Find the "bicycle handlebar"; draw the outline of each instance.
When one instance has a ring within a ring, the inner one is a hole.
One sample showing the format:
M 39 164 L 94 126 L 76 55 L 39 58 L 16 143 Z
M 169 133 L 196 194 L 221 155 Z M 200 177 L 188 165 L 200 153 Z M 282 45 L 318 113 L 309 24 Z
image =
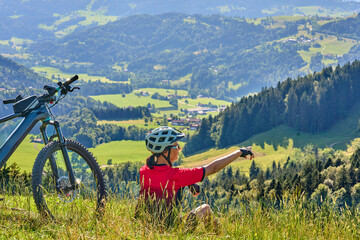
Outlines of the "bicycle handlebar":
M 76 87 L 71 89 L 70 84 L 71 84 L 77 80 L 79 79 L 78 75 L 76 75 L 66 80 L 64 83 L 60 82 L 58 82 L 58 86 L 57 88 L 45 85 L 44 88 L 44 89 L 48 91 L 48 94 L 45 94 L 40 97 L 43 101 L 52 103 L 53 102 L 55 101 L 56 103 L 54 105 L 56 104 L 58 100 L 59 100 L 61 95 L 65 95 L 69 92 L 71 92 L 75 89 L 80 89 Z M 58 96 L 54 98 L 55 93 L 56 94 L 58 94 Z
M 71 78 L 65 81 L 66 82 L 62 84 L 68 86 L 71 84 L 77 80 L 78 80 L 79 76 L 78 78 L 78 75 L 76 75 Z

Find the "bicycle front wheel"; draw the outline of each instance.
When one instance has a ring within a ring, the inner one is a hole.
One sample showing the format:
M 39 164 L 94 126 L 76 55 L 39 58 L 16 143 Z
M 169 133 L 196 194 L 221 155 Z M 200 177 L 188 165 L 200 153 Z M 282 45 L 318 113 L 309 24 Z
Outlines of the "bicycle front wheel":
M 55 141 L 49 142 L 39 153 L 34 164 L 32 174 L 32 182 L 33 194 L 36 205 L 41 215 L 51 217 L 57 219 L 72 219 L 76 217 L 87 217 L 92 218 L 94 214 L 101 214 L 104 208 L 106 193 L 105 185 L 102 173 L 98 164 L 93 156 L 84 146 L 77 142 L 70 140 L 66 140 L 65 142 L 68 153 L 75 178 L 75 187 L 71 185 L 68 173 L 60 146 L 60 141 Z

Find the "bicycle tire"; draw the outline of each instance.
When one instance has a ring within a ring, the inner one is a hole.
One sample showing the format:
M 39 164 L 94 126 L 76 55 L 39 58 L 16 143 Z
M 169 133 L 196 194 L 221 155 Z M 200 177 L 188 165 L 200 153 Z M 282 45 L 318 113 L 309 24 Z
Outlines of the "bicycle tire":
M 93 155 L 81 144 L 72 140 L 65 140 L 65 144 L 72 161 L 81 161 L 80 170 L 72 162 L 75 178 L 79 180 L 81 187 L 71 192 L 73 198 L 70 202 L 65 201 L 68 196 L 63 195 L 63 192 L 59 193 L 59 190 L 56 190 L 55 185 L 60 183 L 54 180 L 52 176 L 50 179 L 47 175 L 51 175 L 50 171 L 46 171 L 46 164 L 49 158 L 60 160 L 56 163 L 59 171 L 63 176 L 59 177 L 58 181 L 63 181 L 66 185 L 70 182 L 66 179 L 67 172 L 61 157 L 60 141 L 50 141 L 39 153 L 34 164 L 32 172 L 32 186 L 34 201 L 39 212 L 42 216 L 49 217 L 56 219 L 61 218 L 73 218 L 72 214 L 77 208 L 81 208 L 81 215 L 84 215 L 84 206 L 80 201 L 85 201 L 89 204 L 95 204 L 94 209 L 88 211 L 93 211 L 97 215 L 102 215 L 105 206 L 106 194 L 106 188 L 102 172 Z M 75 198 L 76 193 L 79 195 Z M 66 195 L 70 195 L 68 192 Z M 84 198 L 79 200 L 78 198 Z M 81 188 L 82 193 L 80 193 Z

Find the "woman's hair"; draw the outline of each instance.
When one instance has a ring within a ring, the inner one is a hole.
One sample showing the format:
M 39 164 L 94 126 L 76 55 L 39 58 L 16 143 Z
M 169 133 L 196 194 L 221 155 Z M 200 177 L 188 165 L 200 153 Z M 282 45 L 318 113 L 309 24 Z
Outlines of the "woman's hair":
M 164 154 L 164 152 L 158 153 L 154 153 L 146 159 L 146 165 L 151 169 L 153 169 L 154 165 L 156 165 L 155 157 L 156 159 L 161 155 L 166 159 L 170 166 L 171 168 L 172 166 L 172 164 L 169 158 L 170 158 L 171 146 L 169 146 L 164 150 L 168 150 L 169 151 L 168 156 L 167 158 Z
M 155 155 L 159 155 L 157 154 L 153 154 L 147 158 L 146 161 L 146 165 L 151 169 L 153 169 L 154 165 L 156 164 L 155 159 Z

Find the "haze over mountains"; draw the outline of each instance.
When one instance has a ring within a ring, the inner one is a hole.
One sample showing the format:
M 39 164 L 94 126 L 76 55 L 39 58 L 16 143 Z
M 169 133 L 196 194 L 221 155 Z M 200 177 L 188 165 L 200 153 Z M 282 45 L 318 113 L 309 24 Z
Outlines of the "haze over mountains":
M 297 15 L 304 16 L 317 14 L 320 16 L 345 16 L 356 12 L 360 7 L 359 2 L 336 0 L 317 0 L 313 1 L 281 0 L 270 1 L 264 0 L 246 0 L 240 1 L 234 0 L 220 1 L 222 0 L 198 1 L 186 0 L 182 1 L 162 0 L 151 0 L 147 1 L 139 0 L 126 0 L 122 1 L 112 0 L 80 0 L 76 1 L 66 0 L 29 0 L 25 1 L 21 0 L 16 0 L 12 1 L 1 1 L 0 6 L 0 40 L 6 40 L 12 37 L 22 38 L 34 40 L 39 40 L 53 38 L 56 36 L 63 36 L 75 30 L 77 31 L 92 26 L 101 25 L 120 18 L 136 14 L 159 14 L 171 12 L 177 12 L 187 14 L 220 14 L 226 16 L 232 16 L 254 18 L 281 15 Z M 315 6 L 315 8 L 310 8 L 307 6 Z
M 249 94 L 260 92 L 255 100 L 242 100 L 251 105 L 233 108 L 209 124 L 210 134 L 206 135 L 209 140 L 207 147 L 216 145 L 221 147 L 236 143 L 237 138 L 228 134 L 223 127 L 225 119 L 229 118 L 230 123 L 247 113 L 254 114 L 254 107 L 266 115 L 273 107 L 278 108 L 275 112 L 282 116 L 280 120 L 268 121 L 268 125 L 259 121 L 249 135 L 261 132 L 284 123 L 301 131 L 316 132 L 326 130 L 339 119 L 335 118 L 329 123 L 320 115 L 317 124 L 309 124 L 309 118 L 302 119 L 301 123 L 295 121 L 296 113 L 284 110 L 287 100 L 288 90 L 278 89 L 297 78 L 321 71 L 324 67 L 340 65 L 356 60 L 360 57 L 359 32 L 359 14 L 352 14 L 360 8 L 358 2 L 328 1 L 301 1 L 244 1 L 240 3 L 235 1 L 220 2 L 216 1 L 204 2 L 140 1 L 136 2 L 98 1 L 78 1 L 74 3 L 65 0 L 57 2 L 46 1 L 1 2 L 2 17 L 0 51 L 3 55 L 2 62 L 6 65 L 9 58 L 56 80 L 60 74 L 87 74 L 93 76 L 106 78 L 109 82 L 86 83 L 80 95 L 118 94 L 123 95 L 131 93 L 134 89 L 151 87 L 187 90 L 193 99 L 199 95 L 225 100 L 235 101 Z M 295 97 L 292 111 L 304 103 L 314 112 L 327 106 L 325 101 L 318 100 L 330 98 L 327 92 L 332 88 L 321 82 L 326 74 L 320 74 L 321 81 L 316 80 L 315 74 L 308 78 L 324 85 L 322 94 L 318 93 L 319 87 L 308 86 L 304 97 L 302 88 L 294 85 L 293 89 L 298 89 Z M 108 119 L 112 119 L 113 113 L 121 111 L 111 104 L 94 103 L 86 99 L 97 107 L 90 110 L 87 114 L 92 119 L 91 128 L 96 125 L 94 116 L 99 117 L 100 113 Z M 10 67 L 4 65 L 2 75 L 12 71 L 13 76 L 19 76 L 13 62 Z M 341 69 L 340 73 L 328 74 L 340 86 L 336 79 L 340 75 L 350 74 L 347 70 Z M 96 134 L 87 135 L 89 146 L 97 143 Z M 60 110 L 64 115 L 74 110 L 72 104 L 68 103 L 65 108 Z M 14 84 L 6 80 L 0 85 L 7 90 L 14 88 Z M 148 110 L 140 109 L 133 116 L 149 116 Z M 270 16 L 280 14 L 292 15 L 260 18 L 245 18 L 251 16 Z M 277 85 L 277 93 L 265 91 L 268 86 L 272 90 Z M 19 85 L 16 91 L 22 91 L 27 87 Z M 30 73 L 26 73 L 25 81 L 29 82 Z M 139 130 L 135 130 L 136 139 L 140 138 Z M 334 17 L 342 14 L 351 16 L 339 18 Z M 346 106 L 354 103 L 344 101 Z M 292 115 L 290 120 L 283 115 Z M 3 96 L 11 92 L 2 91 Z M 177 12 L 171 12 L 173 8 L 177 8 Z M 194 148 L 188 152 L 200 150 Z M 282 103 L 276 105 L 272 101 Z M 302 16 L 308 14 L 316 16 Z M 262 96 L 268 99 L 263 101 Z

